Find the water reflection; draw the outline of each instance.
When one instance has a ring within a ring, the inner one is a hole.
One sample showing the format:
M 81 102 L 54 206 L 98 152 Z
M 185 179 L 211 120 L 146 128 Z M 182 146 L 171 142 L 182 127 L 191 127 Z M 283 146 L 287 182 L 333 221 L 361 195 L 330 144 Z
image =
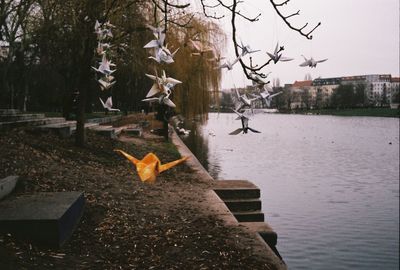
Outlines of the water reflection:
M 279 249 L 291 269 L 399 269 L 399 119 L 384 118 L 315 116 L 289 115 L 255 115 L 251 120 L 251 125 L 260 130 L 262 134 L 241 134 L 233 137 L 227 134 L 241 125 L 234 114 L 210 114 L 209 119 L 204 125 L 195 125 L 195 131 L 185 141 L 215 179 L 249 179 L 259 186 L 262 192 L 263 210 L 268 221 L 279 233 Z

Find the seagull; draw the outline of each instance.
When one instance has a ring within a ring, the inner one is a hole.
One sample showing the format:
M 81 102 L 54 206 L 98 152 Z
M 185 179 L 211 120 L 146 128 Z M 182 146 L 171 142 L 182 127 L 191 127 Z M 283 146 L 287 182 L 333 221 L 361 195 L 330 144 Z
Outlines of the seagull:
M 109 111 L 113 112 L 112 111 L 118 112 L 121 110 L 112 108 L 113 104 L 112 103 L 112 98 L 111 96 L 109 97 L 108 98 L 104 104 L 103 100 L 100 98 L 99 98 L 103 107 L 108 111 Z
M 273 98 L 276 96 L 277 96 L 283 93 L 283 91 L 282 91 L 272 94 L 266 89 L 266 90 L 260 93 L 259 94 L 260 98 L 266 103 L 267 107 L 270 107 L 272 99 Z
M 220 69 L 227 68 L 228 70 L 232 70 L 234 65 L 241 59 L 242 55 L 238 56 L 233 62 L 231 62 L 228 60 L 223 64 L 217 67 L 216 68 L 216 69 Z
M 274 53 L 268 53 L 267 51 L 268 56 L 273 60 L 275 64 L 279 61 L 284 62 L 293 60 L 293 58 L 289 58 L 285 57 L 282 56 L 282 53 L 278 53 L 284 49 L 283 45 L 282 47 L 279 47 L 279 43 L 277 43 L 275 48 Z
M 248 44 L 247 46 L 243 45 L 242 41 L 241 43 L 241 47 L 240 45 L 238 45 L 242 50 L 241 56 L 243 57 L 244 56 L 248 54 L 251 54 L 259 51 L 261 50 L 251 50 L 250 46 Z
M 188 159 L 188 157 L 184 157 L 180 159 L 164 164 L 162 164 L 158 157 L 152 153 L 148 153 L 141 161 L 123 151 L 118 149 L 113 150 L 123 155 L 127 159 L 135 166 L 140 179 L 143 182 L 147 182 L 151 183 L 155 182 L 157 175 L 183 162 Z
M 156 71 L 156 75 L 145 74 L 146 76 L 155 81 L 152 87 L 146 96 L 147 97 L 151 97 L 159 93 L 166 92 L 165 90 L 166 88 L 170 89 L 174 87 L 177 84 L 183 83 L 182 82 L 176 79 L 169 77 L 167 77 L 165 72 L 163 69 L 162 74 L 159 78 Z
M 191 56 L 201 56 L 206 53 L 208 52 L 212 52 L 214 51 L 213 48 L 210 47 L 203 44 L 199 41 L 194 41 L 191 39 L 189 39 L 189 41 L 191 44 L 193 49 L 194 49 L 198 52 L 191 53 Z
M 240 119 L 242 124 L 242 128 L 239 128 L 234 131 L 228 134 L 231 135 L 236 135 L 240 133 L 241 132 L 243 132 L 243 134 L 246 134 L 248 131 L 249 130 L 255 133 L 261 133 L 261 132 L 256 130 L 249 127 L 248 128 L 248 124 L 249 118 L 248 118 L 242 113 L 237 112 L 239 111 L 233 110 L 238 116 L 238 120 Z
M 323 62 L 329 59 L 317 60 L 319 61 L 317 61 L 312 58 L 314 57 L 312 57 L 309 59 L 308 59 L 303 55 L 302 55 L 305 61 L 305 62 L 302 63 L 298 66 L 304 67 L 308 66 L 312 68 L 314 67 L 315 68 L 318 62 L 319 63 Z

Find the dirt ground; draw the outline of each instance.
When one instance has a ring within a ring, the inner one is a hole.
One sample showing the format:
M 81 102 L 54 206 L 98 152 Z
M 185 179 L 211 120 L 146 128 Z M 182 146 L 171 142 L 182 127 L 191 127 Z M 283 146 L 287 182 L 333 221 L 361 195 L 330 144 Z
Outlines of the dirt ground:
M 20 175 L 20 180 L 12 196 L 38 192 L 61 191 L 84 191 L 86 202 L 84 213 L 79 225 L 69 241 L 62 248 L 56 249 L 41 246 L 16 238 L 12 235 L 0 235 L 0 269 L 206 269 L 276 269 L 268 258 L 256 256 L 252 251 L 250 236 L 239 228 L 227 226 L 208 210 L 205 192 L 211 188 L 212 183 L 201 178 L 186 165 L 182 164 L 159 175 L 154 184 L 145 184 L 140 181 L 132 164 L 113 151 L 117 147 L 139 158 L 150 152 L 156 153 L 165 163 L 180 158 L 174 145 L 164 142 L 156 136 L 145 136 L 146 139 L 130 139 L 122 136 L 121 140 L 113 140 L 88 132 L 88 143 L 86 148 L 74 147 L 74 139 L 61 139 L 51 134 L 40 134 L 19 129 L 0 133 L 0 179 L 9 175 Z M 129 120 L 119 123 L 128 124 Z

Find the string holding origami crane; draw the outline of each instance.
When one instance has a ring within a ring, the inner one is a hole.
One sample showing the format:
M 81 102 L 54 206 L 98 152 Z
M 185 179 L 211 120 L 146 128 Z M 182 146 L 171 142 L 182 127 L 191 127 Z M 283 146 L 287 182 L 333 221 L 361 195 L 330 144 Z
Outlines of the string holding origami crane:
M 141 101 L 148 102 L 154 102 L 158 101 L 160 105 L 161 104 L 164 104 L 170 107 L 176 107 L 176 106 L 169 98 L 169 97 L 172 92 L 172 88 L 177 84 L 182 83 L 182 82 L 173 78 L 169 77 L 167 77 L 164 70 L 162 72 L 162 76 L 158 78 L 157 71 L 155 75 L 146 74 L 146 76 L 155 81 L 152 87 L 149 91 L 146 96 L 146 98 Z M 156 95 L 159 95 L 156 97 L 152 97 Z
M 290 58 L 284 57 L 282 55 L 282 53 L 278 53 L 284 50 L 284 48 L 283 46 L 279 47 L 279 43 L 277 43 L 275 49 L 273 53 L 271 53 L 267 52 L 268 56 L 273 60 L 275 64 L 279 61 L 283 62 L 292 61 L 293 59 L 294 58 Z
M 168 64 L 172 63 L 174 62 L 173 58 L 179 49 L 179 48 L 172 53 L 170 51 L 167 47 L 167 46 L 168 45 L 164 46 L 165 36 L 165 34 L 161 32 L 161 29 L 157 28 L 155 28 L 151 26 L 150 30 L 151 29 L 156 39 L 152 40 L 145 45 L 144 48 L 151 49 L 155 50 L 154 51 L 154 56 L 150 56 L 149 58 L 154 60 L 159 63 L 164 62 Z
M 140 179 L 142 182 L 146 182 L 153 183 L 158 175 L 163 172 L 183 162 L 190 157 L 184 157 L 180 159 L 164 164 L 162 164 L 158 157 L 154 153 L 149 153 L 141 160 L 135 158 L 122 150 L 116 149 L 114 151 L 119 153 L 123 155 L 127 159 L 135 166 Z
M 308 66 L 309 67 L 314 68 L 318 65 L 316 64 L 318 63 L 324 62 L 329 59 L 317 60 L 317 61 L 312 58 L 314 57 L 312 57 L 309 59 L 308 59 L 303 55 L 302 55 L 305 61 L 305 62 L 302 63 L 298 66 L 304 67 Z

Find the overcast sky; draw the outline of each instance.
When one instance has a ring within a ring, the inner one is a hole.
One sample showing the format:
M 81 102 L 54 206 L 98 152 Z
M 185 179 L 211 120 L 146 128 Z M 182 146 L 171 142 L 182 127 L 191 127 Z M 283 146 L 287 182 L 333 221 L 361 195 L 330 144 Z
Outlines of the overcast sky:
M 261 52 L 253 54 L 253 60 L 261 64 L 268 60 L 267 51 L 272 52 L 277 42 L 285 47 L 284 56 L 296 58 L 290 62 L 268 65 L 263 71 L 270 72 L 269 79 L 280 78 L 281 84 L 292 83 L 296 80 L 303 80 L 306 74 L 310 73 L 313 79 L 319 77 L 332 77 L 371 74 L 392 74 L 392 76 L 399 76 L 399 0 L 291 0 L 287 5 L 280 8 L 283 14 L 288 15 L 293 13 L 300 9 L 300 15 L 289 19 L 292 25 L 300 27 L 307 23 L 310 31 L 320 20 L 322 24 L 313 34 L 314 38 L 310 41 L 287 27 L 279 16 L 275 14 L 273 8 L 268 0 L 246 0 L 238 7 L 242 12 L 250 16 L 262 13 L 260 20 L 252 24 L 241 19 L 237 20 L 238 38 L 255 49 L 260 49 Z M 233 71 L 224 70 L 222 88 L 240 87 L 251 83 L 243 74 L 240 65 L 236 65 Z M 227 50 L 225 53 L 230 59 L 234 58 L 229 19 L 220 21 L 228 36 Z M 299 67 L 299 63 L 303 62 L 302 54 L 308 57 L 313 56 L 316 60 L 328 58 L 326 62 L 318 64 L 317 68 Z M 248 56 L 244 59 L 248 61 Z

